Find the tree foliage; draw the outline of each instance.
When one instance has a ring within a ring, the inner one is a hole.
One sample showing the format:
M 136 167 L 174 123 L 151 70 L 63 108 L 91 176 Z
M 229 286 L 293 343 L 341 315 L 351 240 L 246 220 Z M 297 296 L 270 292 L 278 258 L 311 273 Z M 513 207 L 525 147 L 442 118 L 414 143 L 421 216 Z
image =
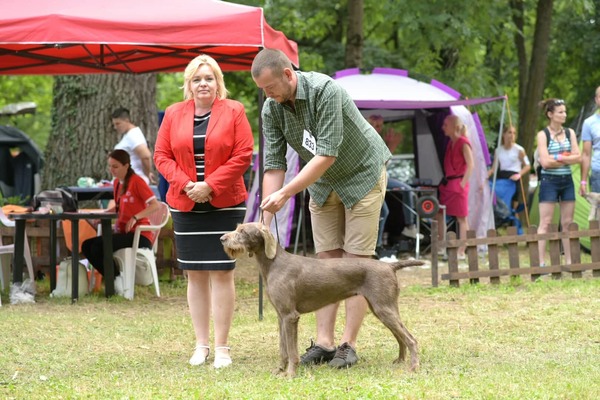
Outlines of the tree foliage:
M 408 70 L 411 76 L 426 81 L 434 78 L 454 88 L 467 98 L 507 95 L 509 100 L 509 121 L 520 128 L 519 140 L 530 154 L 535 146 L 533 137 L 545 122 L 536 103 L 547 97 L 558 97 L 566 99 L 573 127 L 589 109 L 595 88 L 600 84 L 600 70 L 594 67 L 600 62 L 600 0 L 472 0 L 468 2 L 454 0 L 429 2 L 420 0 L 359 0 L 363 3 L 362 54 L 347 58 L 348 35 L 354 38 L 349 20 L 349 11 L 356 0 L 336 0 L 325 2 L 318 0 L 239 0 L 235 3 L 264 7 L 266 19 L 272 27 L 283 32 L 299 45 L 301 68 L 330 74 L 354 64 L 368 71 L 375 67 L 390 67 Z M 28 76 L 24 77 L 0 77 L 0 89 L 5 103 L 16 101 L 37 101 L 38 115 L 17 118 L 17 122 L 30 124 L 24 129 L 42 148 L 50 131 L 51 77 Z M 226 73 L 226 83 L 232 97 L 245 103 L 255 133 L 258 119 L 257 90 L 248 72 Z M 181 87 L 183 79 L 181 74 L 160 74 L 157 78 L 156 106 L 160 109 L 182 99 Z M 484 125 L 490 146 L 495 147 L 502 105 L 498 102 L 476 107 Z M 546 28 L 547 47 L 536 39 L 536 29 Z M 151 90 L 146 86 L 139 86 L 138 91 Z M 102 124 L 107 123 L 106 116 L 101 116 Z
M 52 98 L 52 92 L 53 78 L 49 76 L 4 76 L 0 75 L 0 92 L 2 95 L 0 98 L 0 108 L 12 103 L 29 102 L 33 102 L 37 105 L 35 114 L 28 114 L 12 116 L 6 116 L 0 117 L 0 124 L 14 126 L 21 130 L 33 139 L 40 148 L 44 148 L 48 139 L 50 129 Z

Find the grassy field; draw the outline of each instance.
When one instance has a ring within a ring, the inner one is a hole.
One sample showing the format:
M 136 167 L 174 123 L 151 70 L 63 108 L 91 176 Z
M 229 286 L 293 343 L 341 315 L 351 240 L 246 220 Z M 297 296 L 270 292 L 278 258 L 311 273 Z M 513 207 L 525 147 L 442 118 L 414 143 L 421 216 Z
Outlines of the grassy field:
M 187 362 L 193 350 L 194 340 L 185 297 L 185 281 L 161 282 L 162 298 L 156 298 L 151 287 L 137 287 L 134 302 L 115 297 L 108 300 L 98 295 L 86 296 L 73 306 L 68 299 L 49 299 L 47 284 L 40 284 L 36 305 L 10 305 L 5 292 L 0 310 L 1 342 L 0 349 L 0 399 L 395 399 L 598 399 L 600 394 L 600 280 L 585 274 L 584 279 L 555 281 L 545 277 L 533 284 L 527 280 L 505 281 L 497 287 L 487 284 L 449 288 L 446 283 L 431 289 L 429 270 L 420 268 L 400 271 L 398 275 L 402 288 L 399 301 L 403 321 L 420 344 L 421 370 L 409 374 L 405 365 L 391 364 L 399 349 L 393 337 L 371 314 L 367 317 L 360 334 L 358 346 L 359 363 L 349 370 L 334 370 L 326 366 L 299 367 L 297 379 L 278 378 L 270 373 L 278 364 L 278 338 L 275 312 L 265 299 L 264 320 L 258 320 L 257 269 L 241 262 L 236 273 L 238 302 L 230 341 L 234 363 L 229 369 L 216 370 L 210 364 L 192 368 Z M 299 329 L 299 348 L 302 353 L 315 333 L 314 314 L 301 317 Z M 342 312 L 338 318 L 338 335 L 344 325 Z

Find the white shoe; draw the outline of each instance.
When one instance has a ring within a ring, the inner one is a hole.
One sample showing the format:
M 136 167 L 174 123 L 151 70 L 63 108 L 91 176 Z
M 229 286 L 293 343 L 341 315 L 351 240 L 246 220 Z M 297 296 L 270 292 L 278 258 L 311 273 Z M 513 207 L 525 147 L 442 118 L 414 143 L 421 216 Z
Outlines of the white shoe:
M 124 290 L 123 277 L 120 275 L 119 275 L 115 277 L 114 284 L 114 289 L 116 294 L 122 296 L 124 295 Z
M 210 351 L 210 350 L 209 346 L 197 344 L 195 350 L 194 354 L 192 356 L 189 361 L 190 364 L 194 366 L 200 365 L 205 363 L 209 355 Z
M 402 235 L 412 238 L 417 238 L 417 230 L 415 225 L 411 225 L 409 226 L 405 226 L 402 232 Z M 419 233 L 419 238 L 421 241 L 424 237 L 424 235 Z
M 232 364 L 232 360 L 229 354 L 230 347 L 224 346 L 217 346 L 219 347 L 215 347 L 215 353 L 214 368 L 218 369 L 230 366 Z M 225 350 L 228 352 L 219 354 L 218 350 Z

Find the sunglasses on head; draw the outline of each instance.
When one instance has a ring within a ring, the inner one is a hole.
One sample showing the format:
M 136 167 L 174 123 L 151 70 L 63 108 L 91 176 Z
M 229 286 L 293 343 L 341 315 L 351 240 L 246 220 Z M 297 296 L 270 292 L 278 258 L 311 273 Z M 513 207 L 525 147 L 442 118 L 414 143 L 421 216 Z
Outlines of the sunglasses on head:
M 561 105 L 565 104 L 565 101 L 562 99 L 558 99 L 553 101 L 554 105 Z

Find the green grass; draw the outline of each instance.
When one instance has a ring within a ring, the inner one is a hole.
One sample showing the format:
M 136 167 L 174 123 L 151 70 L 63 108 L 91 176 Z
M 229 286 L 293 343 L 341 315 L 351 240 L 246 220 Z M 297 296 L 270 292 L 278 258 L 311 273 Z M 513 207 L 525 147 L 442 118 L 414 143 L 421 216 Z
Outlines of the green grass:
M 425 284 L 410 284 L 402 290 L 399 301 L 403 321 L 420 344 L 421 369 L 409 374 L 405 365 L 391 364 L 399 351 L 393 337 L 372 315 L 368 315 L 361 330 L 358 345 L 359 363 L 349 370 L 333 370 L 326 366 L 299 367 L 297 379 L 290 380 L 270 374 L 278 364 L 278 338 L 275 312 L 265 299 L 264 320 L 258 321 L 257 285 L 252 279 L 237 278 L 238 300 L 230 341 L 234 363 L 229 369 L 215 370 L 211 364 L 193 368 L 187 364 L 193 348 L 194 340 L 185 297 L 185 281 L 161 282 L 162 298 L 156 298 L 151 287 L 137 287 L 134 301 L 90 295 L 71 306 L 69 299 L 49 299 L 47 285 L 41 285 L 34 305 L 10 305 L 5 292 L 0 310 L 0 399 L 391 399 L 598 399 L 600 391 L 600 279 L 587 277 L 582 280 L 505 282 L 500 285 L 463 285 L 459 288 L 450 288 L 446 284 L 434 289 Z M 299 328 L 299 351 L 303 351 L 315 333 L 314 314 L 301 317 Z M 344 313 L 340 312 L 337 328 L 340 337 Z M 415 272 L 400 271 L 401 282 Z

